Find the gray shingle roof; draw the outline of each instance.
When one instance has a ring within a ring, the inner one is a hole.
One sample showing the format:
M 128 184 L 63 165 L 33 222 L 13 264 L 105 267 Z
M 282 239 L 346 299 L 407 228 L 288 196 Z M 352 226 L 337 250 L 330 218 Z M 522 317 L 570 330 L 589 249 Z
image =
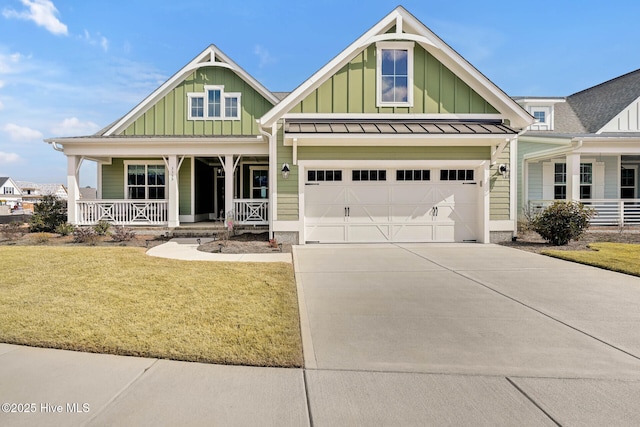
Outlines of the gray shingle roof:
M 568 96 L 566 102 L 576 117 L 571 117 L 571 111 L 563 111 L 560 115 L 556 109 L 556 117 L 562 121 L 558 125 L 566 126 L 568 131 L 579 132 L 580 128 L 576 127 L 578 122 L 585 133 L 595 133 L 610 121 L 636 99 L 640 97 L 640 69 Z M 561 104 L 556 105 L 557 109 Z

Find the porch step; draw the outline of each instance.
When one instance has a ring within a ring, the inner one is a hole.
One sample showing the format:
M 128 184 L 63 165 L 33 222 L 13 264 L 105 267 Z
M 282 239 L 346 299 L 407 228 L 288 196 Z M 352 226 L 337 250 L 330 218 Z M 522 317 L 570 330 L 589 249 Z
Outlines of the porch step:
M 177 227 L 170 231 L 170 235 L 173 237 L 211 237 L 220 235 L 227 232 L 227 228 L 221 224 L 213 224 L 209 225 L 200 226 L 196 225 L 181 226 Z M 234 234 L 256 233 L 260 233 L 268 231 L 268 226 L 238 225 L 234 226 Z

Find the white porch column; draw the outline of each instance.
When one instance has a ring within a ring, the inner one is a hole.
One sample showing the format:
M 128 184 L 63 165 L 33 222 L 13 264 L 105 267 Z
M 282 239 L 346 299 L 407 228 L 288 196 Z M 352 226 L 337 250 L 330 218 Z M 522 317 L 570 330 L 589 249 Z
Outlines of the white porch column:
M 233 202 L 234 196 L 234 166 L 233 155 L 226 155 L 224 161 L 225 159 L 224 171 L 225 169 L 225 199 L 224 214 L 225 220 L 232 213 L 234 206 Z
M 578 201 L 580 198 L 580 154 L 572 153 L 566 155 L 566 185 L 567 195 L 566 199 L 569 201 Z
M 78 216 L 77 203 L 79 199 L 79 183 L 78 174 L 81 162 L 80 156 L 67 155 L 67 189 L 68 197 L 67 204 L 68 222 L 72 224 L 78 224 Z
M 179 220 L 179 197 L 178 166 L 177 155 L 172 155 L 167 158 L 168 174 L 169 178 L 168 185 L 168 227 L 177 227 L 180 225 Z

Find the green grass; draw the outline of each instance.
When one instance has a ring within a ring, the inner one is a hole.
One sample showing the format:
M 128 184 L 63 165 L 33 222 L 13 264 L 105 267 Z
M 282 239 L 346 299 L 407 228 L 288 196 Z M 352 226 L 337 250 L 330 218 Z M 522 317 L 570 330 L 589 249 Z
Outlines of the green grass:
M 542 254 L 593 266 L 636 276 L 640 276 L 640 244 L 606 243 L 593 243 L 588 246 L 594 251 L 567 251 L 551 250 L 543 251 Z
M 146 256 L 141 248 L 59 247 L 0 247 L 0 257 L 3 261 L 0 280 L 0 342 L 83 351 L 226 364 L 297 367 L 303 365 L 296 293 L 292 265 L 283 263 L 229 263 L 168 260 Z

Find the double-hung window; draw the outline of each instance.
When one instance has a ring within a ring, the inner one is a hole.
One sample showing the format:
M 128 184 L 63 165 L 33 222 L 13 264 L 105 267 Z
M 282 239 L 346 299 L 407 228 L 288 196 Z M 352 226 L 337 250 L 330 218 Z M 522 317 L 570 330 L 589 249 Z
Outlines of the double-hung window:
M 413 106 L 413 42 L 381 42 L 377 44 L 377 106 Z
M 567 172 L 566 163 L 554 163 L 554 199 L 559 200 L 565 200 L 567 197 L 566 181 L 567 183 Z M 592 199 L 593 190 L 592 192 L 593 185 L 593 163 L 580 163 L 580 199 Z
M 241 109 L 241 93 L 225 92 L 223 86 L 204 86 L 204 92 L 197 92 L 187 93 L 188 101 L 188 120 L 239 120 Z
M 164 164 L 144 163 L 126 164 L 126 176 L 125 193 L 127 199 L 165 199 L 166 187 L 166 176 Z

